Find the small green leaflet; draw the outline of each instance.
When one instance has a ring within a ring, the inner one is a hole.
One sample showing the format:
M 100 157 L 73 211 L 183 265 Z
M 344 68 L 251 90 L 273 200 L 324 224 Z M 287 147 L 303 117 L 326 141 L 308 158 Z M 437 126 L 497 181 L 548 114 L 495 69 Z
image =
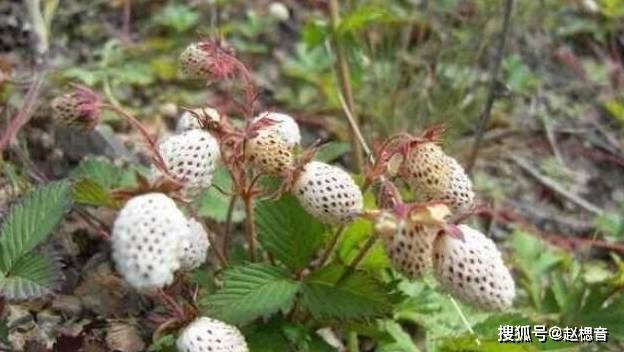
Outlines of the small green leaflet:
M 263 201 L 258 203 L 256 210 L 257 215 L 258 239 L 264 249 L 271 253 L 279 260 L 292 269 L 297 270 L 305 267 L 322 244 L 324 239 L 324 226 L 317 220 L 306 212 L 293 195 L 288 195 L 276 202 L 270 201 Z
M 56 261 L 47 256 L 35 253 L 28 253 L 20 258 L 15 264 L 8 277 L 0 272 L 0 293 L 5 296 L 11 299 L 25 299 L 42 296 L 50 292 L 51 288 L 57 287 L 58 284 L 62 277 Z
M 49 234 L 54 230 L 71 204 L 71 190 L 68 183 L 63 181 L 49 184 L 38 188 L 26 195 L 22 201 L 11 208 L 0 230 L 0 293 L 10 299 L 23 299 L 38 296 L 49 291 L 57 280 L 59 276 L 52 259 L 33 253 L 34 249 L 48 238 Z
M 235 324 L 241 324 L 262 316 L 268 316 L 280 310 L 289 308 L 295 295 L 300 287 L 300 283 L 293 280 L 287 270 L 266 264 L 254 263 L 229 269 L 224 274 L 224 285 L 222 289 L 213 294 L 207 296 L 201 302 L 210 316 Z

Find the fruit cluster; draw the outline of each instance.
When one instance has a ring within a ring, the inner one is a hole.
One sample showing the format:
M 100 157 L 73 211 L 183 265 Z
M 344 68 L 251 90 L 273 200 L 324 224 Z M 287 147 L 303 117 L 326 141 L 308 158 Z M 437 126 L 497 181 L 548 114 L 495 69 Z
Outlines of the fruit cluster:
M 377 161 L 366 174 L 365 187 L 380 185 L 379 209 L 364 209 L 363 191 L 342 167 L 313 160 L 314 148 L 302 151 L 300 127 L 292 117 L 282 113 L 265 112 L 249 117 L 243 127 L 235 127 L 224 114 L 209 106 L 186 111 L 179 119 L 175 134 L 157 143 L 152 150 L 155 162 L 152 169 L 154 185 L 170 182 L 177 187 L 164 188 L 152 187 L 149 191 L 134 193 L 119 212 L 112 231 L 113 258 L 118 270 L 130 285 L 141 291 L 157 291 L 172 283 L 177 270 L 192 270 L 202 264 L 210 247 L 209 236 L 200 222 L 184 213 L 185 199 L 210 186 L 216 168 L 222 163 L 233 177 L 235 192 L 249 203 L 259 192 L 255 182 L 260 176 L 269 175 L 283 180 L 279 193 L 288 192 L 295 196 L 305 210 L 326 225 L 343 226 L 360 216 L 375 222 L 376 236 L 381 236 L 394 267 L 409 278 L 418 278 L 431 270 L 443 286 L 456 297 L 485 309 L 505 309 L 510 307 L 515 294 L 514 282 L 495 244 L 480 232 L 466 225 L 454 225 L 451 218 L 470 213 L 474 206 L 475 197 L 469 177 L 457 161 L 445 153 L 439 144 L 441 132 L 439 128 L 430 129 L 421 137 L 403 136 L 389 140 L 376 155 Z M 250 82 L 247 70 L 231 53 L 214 41 L 204 41 L 189 46 L 180 57 L 183 71 L 204 80 L 225 79 L 242 76 L 246 85 Z M 236 328 L 203 316 L 185 327 L 178 340 L 179 351 L 247 351 L 245 340 Z M 83 89 L 55 100 L 53 106 L 60 122 L 92 128 L 97 120 L 101 101 L 93 93 Z M 418 202 L 404 203 L 393 183 L 393 179 L 402 179 L 410 186 Z M 246 89 L 247 111 L 253 111 L 252 89 Z M 253 252 L 254 240 L 252 235 L 249 245 Z

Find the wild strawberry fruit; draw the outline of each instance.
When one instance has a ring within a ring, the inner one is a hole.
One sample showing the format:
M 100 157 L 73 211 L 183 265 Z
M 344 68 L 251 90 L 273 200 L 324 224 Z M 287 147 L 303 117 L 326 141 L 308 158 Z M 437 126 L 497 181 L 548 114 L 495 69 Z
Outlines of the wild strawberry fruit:
M 112 244 L 112 255 L 118 270 L 130 285 L 139 290 L 150 290 L 164 287 L 173 281 L 174 273 L 180 266 L 178 247 L 180 240 L 188 236 L 189 228 L 188 221 L 172 199 L 161 193 L 148 193 L 130 199 L 120 211 L 114 223 L 111 240 Z
M 463 240 L 447 234 L 442 234 L 434 242 L 434 265 L 436 277 L 449 292 L 466 302 L 476 305 L 484 309 L 493 310 L 503 310 L 511 307 L 515 294 L 515 285 L 513 279 L 493 241 L 480 232 L 466 225 L 459 225 L 458 228 L 462 234 Z
M 279 175 L 290 169 L 293 164 L 294 160 L 292 149 L 276 134 L 274 130 L 260 130 L 255 137 L 248 140 L 245 145 L 245 154 L 247 159 L 259 170 L 270 175 Z
M 179 246 L 179 257 L 181 264 L 181 269 L 183 270 L 190 271 L 199 267 L 206 259 L 207 252 L 210 246 L 208 238 L 208 234 L 202 225 L 197 220 L 190 218 L 187 223 L 188 235 L 181 242 Z
M 238 68 L 238 63 L 234 57 L 231 49 L 225 47 L 217 40 L 203 40 L 203 41 L 191 44 L 184 50 L 180 57 L 181 68 L 188 74 L 200 78 L 208 80 L 218 80 L 231 77 L 236 74 Z
M 159 144 L 159 152 L 170 174 L 178 181 L 182 183 L 185 190 L 191 194 L 202 188 L 208 187 L 211 185 L 213 174 L 220 158 L 220 149 L 217 140 L 208 132 L 196 129 L 191 130 L 175 135 L 169 137 Z
M 414 279 L 420 278 L 423 274 L 432 268 L 433 258 L 433 245 L 440 228 L 417 223 L 413 222 L 408 219 L 404 219 L 399 221 L 396 227 L 396 231 L 390 236 L 382 236 L 386 252 L 391 260 L 394 268 L 409 278 Z
M 243 335 L 237 328 L 220 321 L 206 317 L 200 317 L 188 325 L 179 336 L 176 343 L 178 352 L 248 352 L 249 350 Z
M 178 120 L 176 127 L 176 133 L 182 133 L 189 130 L 196 129 L 201 129 L 200 119 L 208 119 L 216 122 L 220 121 L 220 114 L 216 109 L 206 106 L 207 107 L 193 109 L 190 111 L 186 111 L 182 114 Z
M 363 208 L 363 197 L 361 191 L 349 174 L 342 169 L 322 162 L 315 161 L 311 161 L 304 166 L 303 170 L 298 176 L 294 184 L 293 192 L 304 208 L 311 214 L 322 222 L 330 225 L 344 224 L 350 221 L 356 216 L 360 214 Z
M 84 130 L 89 130 L 94 128 L 99 121 L 100 113 L 101 99 L 92 91 L 87 88 L 79 86 L 75 86 L 75 90 L 73 92 L 57 97 L 52 101 L 51 106 L 56 120 L 65 125 L 78 127 Z
M 263 119 L 270 119 L 273 123 L 266 127 L 266 129 L 275 131 L 276 133 L 288 147 L 294 147 L 301 144 L 301 135 L 299 127 L 296 121 L 290 116 L 285 114 L 273 112 L 264 112 L 255 117 L 252 123 L 255 123 Z
M 416 192 L 421 192 L 427 200 L 440 200 L 446 202 L 454 211 L 463 211 L 470 210 L 474 203 L 474 194 L 471 181 L 460 164 L 453 158 L 449 156 L 433 141 L 419 142 L 408 148 L 400 171 L 403 177 L 408 180 Z

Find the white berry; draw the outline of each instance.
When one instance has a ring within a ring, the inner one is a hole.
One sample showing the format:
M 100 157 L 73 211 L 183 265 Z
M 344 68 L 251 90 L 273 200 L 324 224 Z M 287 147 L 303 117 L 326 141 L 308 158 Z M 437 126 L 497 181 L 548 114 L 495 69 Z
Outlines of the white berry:
M 205 317 L 200 317 L 188 325 L 182 332 L 178 338 L 176 343 L 178 352 L 248 352 L 249 349 L 243 336 L 237 328 L 217 320 Z

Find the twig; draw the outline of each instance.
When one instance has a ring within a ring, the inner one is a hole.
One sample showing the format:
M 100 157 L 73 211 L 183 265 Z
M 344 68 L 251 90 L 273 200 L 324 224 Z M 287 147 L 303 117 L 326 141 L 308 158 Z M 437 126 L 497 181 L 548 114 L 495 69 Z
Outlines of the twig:
M 131 11 L 131 0 L 123 0 L 123 15 L 122 40 L 129 44 L 130 41 L 130 33 Z
M 359 128 L 356 117 L 354 116 L 352 111 L 341 93 L 339 93 L 338 96 L 340 102 L 343 110 L 347 118 L 352 130 L 356 137 L 359 144 L 364 151 L 369 162 L 374 162 L 374 158 L 370 149 Z
M 556 138 L 551 126 L 550 120 L 544 111 L 537 110 L 536 114 L 540 116 L 540 118 L 543 124 L 547 139 L 554 155 L 557 161 L 560 165 L 565 166 L 565 164 L 558 147 L 556 143 Z M 538 101 L 532 100 L 530 108 L 533 113 L 537 106 L 541 106 L 541 92 L 539 92 L 536 100 Z
M 36 73 L 32 83 L 18 112 L 14 118 L 9 122 L 4 132 L 0 138 L 0 156 L 4 150 L 12 141 L 23 126 L 28 122 L 32 115 L 34 102 L 38 99 L 43 81 L 44 71 Z
M 479 150 L 481 146 L 485 130 L 490 120 L 492 108 L 495 101 L 498 97 L 498 77 L 504 54 L 506 41 L 511 27 L 511 16 L 514 4 L 514 0 L 506 0 L 503 25 L 502 31 L 500 35 L 494 63 L 491 68 L 490 73 L 490 77 L 491 79 L 489 93 L 484 110 L 483 111 L 477 124 L 477 128 L 475 134 L 475 139 L 466 170 L 470 173 L 474 165 L 478 155 Z
M 356 133 L 358 122 L 357 116 L 353 114 L 354 108 L 354 100 L 350 80 L 350 73 L 345 51 L 342 41 L 338 37 L 337 29 L 340 22 L 339 5 L 338 0 L 329 0 L 330 19 L 334 32 L 332 43 L 336 56 L 336 67 L 338 79 L 342 93 L 345 96 L 348 109 L 352 114 L 353 121 L 349 121 L 350 127 L 350 139 L 352 150 L 352 155 L 358 171 L 362 171 L 364 167 L 364 161 L 362 155 L 362 146 L 356 140 Z
M 508 158 L 517 165 L 542 184 L 571 201 L 583 209 L 596 215 L 601 215 L 605 212 L 597 206 L 593 204 L 573 193 L 568 191 L 555 181 L 548 177 L 543 175 L 526 161 L 526 160 L 518 156 L 513 155 Z

